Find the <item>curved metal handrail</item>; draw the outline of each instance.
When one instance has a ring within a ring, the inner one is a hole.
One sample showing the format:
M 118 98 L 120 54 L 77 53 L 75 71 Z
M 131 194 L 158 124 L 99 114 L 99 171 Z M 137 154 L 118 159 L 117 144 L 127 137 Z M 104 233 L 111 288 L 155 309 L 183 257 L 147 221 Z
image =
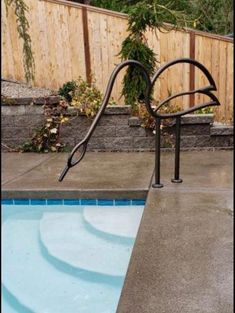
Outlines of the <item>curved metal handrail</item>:
M 146 86 L 143 103 L 145 103 L 147 111 L 155 118 L 156 139 L 155 144 L 156 147 L 155 152 L 155 182 L 152 187 L 159 188 L 163 186 L 160 182 L 160 131 L 161 119 L 176 118 L 176 134 L 175 157 L 175 174 L 172 182 L 179 183 L 183 181 L 179 177 L 180 137 L 181 116 L 188 114 L 204 107 L 220 105 L 219 101 L 215 95 L 210 91 L 217 91 L 216 85 L 210 73 L 202 64 L 195 60 L 190 58 L 179 58 L 165 64 L 157 70 L 152 79 L 150 79 L 149 75 L 144 65 L 137 61 L 133 60 L 128 60 L 121 63 L 116 67 L 110 77 L 102 103 L 100 108 L 87 133 L 83 139 L 73 149 L 68 158 L 67 163 L 59 178 L 60 183 L 64 179 L 69 169 L 79 163 L 85 155 L 88 143 L 109 101 L 115 80 L 120 70 L 126 66 L 138 66 L 146 82 Z M 163 72 L 168 68 L 179 63 L 189 63 L 199 68 L 205 75 L 208 80 L 210 85 L 205 87 L 175 94 L 165 99 L 154 109 L 151 106 L 150 96 L 156 81 Z M 163 114 L 158 112 L 164 104 L 180 96 L 196 94 L 197 93 L 203 94 L 209 97 L 211 101 L 191 107 L 185 110 L 173 113 Z M 77 160 L 73 161 L 74 154 L 81 148 L 82 148 L 81 154 Z
M 149 113 L 155 118 L 160 117 L 161 119 L 174 118 L 178 116 L 182 116 L 193 112 L 199 109 L 209 106 L 213 106 L 220 105 L 219 101 L 211 91 L 215 91 L 217 90 L 215 82 L 210 73 L 204 65 L 193 59 L 189 58 L 179 58 L 162 65 L 156 72 L 151 80 L 151 88 L 153 89 L 154 85 L 156 81 L 163 72 L 170 67 L 179 63 L 186 63 L 191 64 L 200 69 L 205 75 L 208 80 L 210 85 L 201 88 L 183 92 L 178 93 L 171 96 L 163 100 L 157 107 L 158 108 L 153 109 L 150 104 L 146 104 L 146 107 Z M 182 111 L 173 113 L 162 114 L 158 113 L 159 110 L 163 105 L 171 100 L 181 96 L 194 94 L 196 93 L 200 93 L 208 96 L 212 101 L 202 104 L 200 104 Z
M 155 153 L 155 182 L 152 186 L 156 188 L 160 188 L 164 186 L 160 182 L 160 134 L 161 120 L 164 119 L 174 118 L 176 119 L 175 160 L 175 166 L 174 177 L 171 181 L 175 183 L 181 183 L 182 179 L 179 177 L 180 161 L 180 143 L 181 121 L 181 116 L 188 114 L 200 109 L 211 106 L 216 106 L 220 105 L 220 103 L 216 96 L 210 91 L 217 91 L 215 82 L 211 75 L 205 66 L 193 59 L 189 58 L 179 58 L 165 64 L 160 67 L 156 72 L 153 77 L 151 81 L 151 87 L 153 88 L 156 81 L 163 72 L 170 67 L 176 64 L 181 63 L 186 63 L 191 64 L 200 69 L 205 75 L 208 80 L 209 85 L 201 88 L 183 92 L 178 93 L 171 96 L 161 101 L 157 108 L 153 109 L 149 103 L 146 107 L 148 111 L 155 119 L 156 142 L 155 145 L 156 146 Z M 211 101 L 201 104 L 196 105 L 187 109 L 178 112 L 172 113 L 167 113 L 165 114 L 159 113 L 160 108 L 165 104 L 171 100 L 181 96 L 188 95 L 196 94 L 197 93 L 203 94 L 209 97 Z
M 200 93 L 206 95 L 210 95 L 210 97 L 213 97 L 213 95 L 214 94 L 210 93 L 210 86 L 208 86 L 208 87 L 196 89 L 191 91 L 178 93 L 171 96 L 167 98 L 160 102 L 158 106 L 155 108 L 155 112 L 159 110 L 164 104 L 178 97 L 186 95 L 192 95 L 198 93 Z M 184 115 L 192 112 L 204 106 L 206 106 L 206 104 L 200 104 L 202 105 L 194 106 L 192 107 L 183 111 L 177 112 L 177 114 L 180 113 L 178 114 Z M 171 116 L 176 113 L 170 113 L 171 115 L 170 117 L 169 114 L 166 115 L 162 114 L 157 115 L 162 117 L 160 118 L 165 118 L 174 117 L 176 116 Z
M 110 77 L 102 103 L 100 108 L 89 129 L 83 140 L 76 145 L 71 152 L 68 158 L 67 163 L 59 178 L 60 183 L 63 180 L 69 169 L 79 163 L 83 158 L 86 152 L 88 142 L 94 131 L 109 101 L 115 80 L 120 70 L 127 66 L 132 66 L 134 65 L 140 68 L 141 71 L 146 82 L 146 88 L 144 97 L 144 101 L 147 106 L 150 99 L 151 85 L 151 81 L 147 71 L 143 64 L 137 61 L 133 60 L 128 60 L 121 63 L 115 68 Z M 82 151 L 80 157 L 73 163 L 73 158 L 75 154 L 82 146 Z

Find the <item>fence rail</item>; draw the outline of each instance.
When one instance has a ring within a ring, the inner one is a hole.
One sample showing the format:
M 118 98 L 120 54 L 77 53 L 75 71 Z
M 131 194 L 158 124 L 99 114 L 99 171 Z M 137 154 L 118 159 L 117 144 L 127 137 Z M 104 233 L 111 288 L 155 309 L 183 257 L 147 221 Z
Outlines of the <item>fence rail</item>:
M 56 90 L 65 82 L 81 77 L 88 80 L 95 79 L 97 87 L 104 93 L 110 75 L 116 65 L 120 63 L 119 54 L 122 42 L 127 37 L 127 15 L 61 0 L 25 0 L 29 8 L 28 18 L 30 25 L 30 33 L 35 62 L 35 86 L 51 88 Z M 156 53 L 159 65 L 180 57 L 192 57 L 206 66 L 215 80 L 218 90 L 216 94 L 221 103 L 220 107 L 215 109 L 215 117 L 217 121 L 231 123 L 233 107 L 233 39 L 187 29 L 182 31 L 173 31 L 164 34 L 158 30 L 146 32 L 146 38 L 149 45 Z M 18 37 L 14 10 L 9 8 L 7 15 L 4 0 L 2 0 L 2 77 L 24 81 L 22 42 Z M 198 71 L 186 64 L 179 64 L 165 72 L 155 87 L 154 93 L 156 100 L 162 99 L 169 94 L 206 85 L 205 77 Z M 203 101 L 205 96 L 198 95 L 194 97 L 177 98 L 174 103 L 185 108 Z M 123 71 L 114 86 L 113 95 L 115 100 L 122 103 L 124 101 L 120 97 L 122 86 L 122 80 L 125 72 Z

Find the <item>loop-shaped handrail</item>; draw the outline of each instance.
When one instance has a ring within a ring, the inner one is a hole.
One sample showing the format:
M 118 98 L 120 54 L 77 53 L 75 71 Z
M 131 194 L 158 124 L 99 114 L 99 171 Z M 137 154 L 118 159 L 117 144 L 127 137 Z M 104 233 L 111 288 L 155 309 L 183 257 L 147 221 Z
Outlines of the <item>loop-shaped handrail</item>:
M 205 75 L 208 80 L 210 85 L 201 88 L 188 91 L 182 92 L 172 95 L 160 102 L 157 108 L 152 108 L 150 103 L 146 103 L 146 107 L 149 113 L 155 118 L 159 117 L 163 119 L 170 118 L 174 118 L 178 116 L 182 116 L 193 112 L 199 109 L 210 106 L 215 106 L 220 105 L 219 101 L 215 95 L 210 91 L 215 91 L 217 90 L 215 82 L 207 68 L 199 62 L 193 59 L 189 58 L 180 58 L 169 62 L 161 66 L 156 72 L 151 80 L 151 88 L 153 89 L 154 85 L 156 81 L 163 72 L 170 67 L 179 63 L 186 63 L 191 64 L 200 69 Z M 163 105 L 171 100 L 181 96 L 188 95 L 197 94 L 195 93 L 200 93 L 208 96 L 212 101 L 197 105 L 182 111 L 171 113 L 163 114 L 159 113 L 159 110 Z
M 76 145 L 71 152 L 68 158 L 67 163 L 59 178 L 60 183 L 64 179 L 69 169 L 79 163 L 83 158 L 86 152 L 88 142 L 94 131 L 101 117 L 104 112 L 106 107 L 108 104 L 113 87 L 115 81 L 118 74 L 124 67 L 129 66 L 135 66 L 139 67 L 141 71 L 146 82 L 146 88 L 144 96 L 144 100 L 145 104 L 150 106 L 149 102 L 150 100 L 151 85 L 151 81 L 147 71 L 143 64 L 137 61 L 133 60 L 128 60 L 121 63 L 115 68 L 110 77 L 102 103 L 100 108 L 89 129 L 83 140 Z M 82 146 L 82 153 L 76 161 L 72 161 L 75 154 Z
M 154 111 L 158 111 L 164 104 L 178 97 L 186 95 L 190 95 L 198 93 L 204 94 L 209 92 L 211 90 L 211 86 L 208 86 L 208 87 L 196 89 L 194 90 L 182 92 L 172 95 L 165 99 L 161 101 L 157 107 L 156 107 Z
M 182 92 L 172 95 L 160 102 L 160 103 L 154 110 L 148 103 L 147 106 L 148 112 L 155 117 L 156 137 L 155 164 L 155 181 L 152 185 L 153 188 L 160 188 L 164 186 L 160 181 L 160 131 L 161 119 L 174 118 L 176 119 L 175 140 L 175 166 L 174 177 L 171 181 L 174 183 L 180 183 L 183 181 L 180 177 L 180 143 L 181 121 L 181 116 L 191 113 L 195 111 L 209 106 L 213 106 L 220 105 L 219 101 L 215 95 L 210 91 L 216 91 L 217 89 L 214 80 L 209 72 L 202 64 L 195 60 L 190 58 L 180 58 L 167 63 L 160 67 L 151 80 L 152 90 L 157 79 L 166 69 L 178 63 L 188 63 L 199 68 L 204 74 L 209 81 L 209 85 L 204 87 L 192 90 Z M 209 97 L 211 101 L 205 103 L 199 104 L 184 110 L 173 113 L 163 114 L 159 112 L 160 108 L 165 104 L 175 98 L 186 95 L 192 95 L 198 93 L 203 94 Z

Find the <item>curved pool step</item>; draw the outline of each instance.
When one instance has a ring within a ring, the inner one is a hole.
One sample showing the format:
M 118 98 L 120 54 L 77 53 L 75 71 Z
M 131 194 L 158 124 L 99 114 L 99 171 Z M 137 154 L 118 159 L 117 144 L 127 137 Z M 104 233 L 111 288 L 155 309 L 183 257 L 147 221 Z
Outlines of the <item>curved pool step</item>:
M 49 255 L 64 263 L 65 266 L 71 267 L 87 271 L 105 276 L 110 276 L 114 278 L 119 278 L 124 279 L 127 269 L 133 245 L 132 244 L 124 245 L 121 243 L 111 241 L 107 239 L 98 237 L 88 231 L 85 226 L 82 216 L 80 214 L 72 213 L 44 213 L 40 223 L 40 238 L 43 245 Z
M 3 283 L 2 285 L 2 311 L 0 312 L 9 313 L 35 313 L 18 301 L 16 297 L 10 293 L 4 285 Z
M 16 310 L 9 304 L 4 299 L 4 297 L 2 297 L 1 312 L 6 313 L 18 313 L 20 312 Z
M 39 221 L 35 219 L 22 219 L 11 220 L 7 220 L 3 225 L 2 230 L 2 281 L 7 290 L 14 296 L 17 302 L 26 307 L 32 312 L 63 313 L 68 313 L 115 312 L 121 289 L 111 284 L 100 283 L 88 281 L 61 272 L 46 260 L 42 257 L 39 241 Z M 11 310 L 4 312 L 5 313 L 11 313 Z
M 1 304 L 1 312 L 6 313 L 24 313 L 21 311 L 19 311 L 17 307 L 13 305 L 10 304 L 9 301 L 6 300 L 5 295 L 3 295 L 1 301 L 2 299 Z M 2 286 L 2 290 L 4 287 L 5 286 Z M 33 311 L 29 312 L 32 313 L 32 312 Z M 13 298 L 12 296 L 11 299 Z
M 126 242 L 133 245 L 135 240 L 140 222 L 143 212 L 143 207 L 141 206 L 86 206 L 83 211 L 83 218 L 86 223 L 86 227 L 91 231 L 95 232 L 95 234 L 99 236 L 106 236 L 107 238 L 119 240 L 124 243 Z

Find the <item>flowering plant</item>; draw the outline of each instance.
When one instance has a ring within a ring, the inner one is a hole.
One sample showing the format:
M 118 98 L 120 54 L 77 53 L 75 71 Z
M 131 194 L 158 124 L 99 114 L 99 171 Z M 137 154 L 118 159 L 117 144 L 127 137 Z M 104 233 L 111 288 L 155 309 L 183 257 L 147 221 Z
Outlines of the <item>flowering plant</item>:
M 71 106 L 72 106 L 78 110 L 78 112 L 84 114 L 88 117 L 94 117 L 98 111 L 100 106 L 101 106 L 102 100 L 103 97 L 101 92 L 99 91 L 95 85 L 95 81 L 90 84 L 79 77 L 79 78 L 76 82 L 76 86 L 73 91 L 72 90 L 70 94 L 71 96 Z M 114 100 L 110 100 L 109 105 L 110 105 L 114 104 Z

